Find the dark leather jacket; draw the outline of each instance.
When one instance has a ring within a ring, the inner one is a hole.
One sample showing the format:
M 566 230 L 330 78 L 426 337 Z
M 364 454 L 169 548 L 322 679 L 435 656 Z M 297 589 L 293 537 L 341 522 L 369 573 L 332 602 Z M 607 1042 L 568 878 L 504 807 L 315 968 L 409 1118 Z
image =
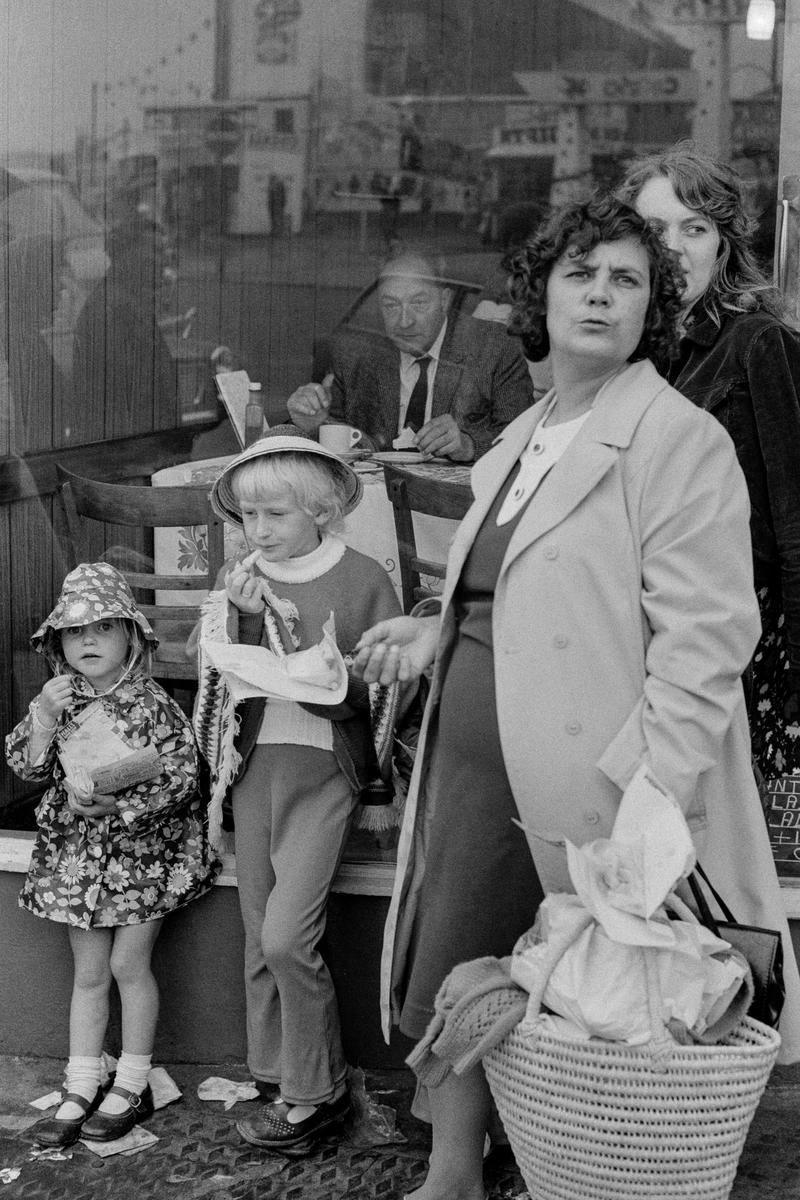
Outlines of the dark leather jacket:
M 699 406 L 711 412 L 730 434 L 748 485 L 751 504 L 751 529 L 756 587 L 780 588 L 786 624 L 786 636 L 792 674 L 800 677 L 800 336 L 766 311 L 724 316 L 720 327 L 702 310 L 683 336 L 679 358 L 664 372 L 672 385 Z

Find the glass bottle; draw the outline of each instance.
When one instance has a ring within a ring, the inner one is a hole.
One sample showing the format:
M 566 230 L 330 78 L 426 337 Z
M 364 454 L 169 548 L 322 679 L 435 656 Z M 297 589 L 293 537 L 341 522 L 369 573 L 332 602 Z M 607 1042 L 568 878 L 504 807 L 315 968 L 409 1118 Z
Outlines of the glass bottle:
M 264 429 L 264 403 L 261 382 L 249 382 L 248 387 L 248 400 L 245 411 L 245 447 L 249 446 L 262 437 Z

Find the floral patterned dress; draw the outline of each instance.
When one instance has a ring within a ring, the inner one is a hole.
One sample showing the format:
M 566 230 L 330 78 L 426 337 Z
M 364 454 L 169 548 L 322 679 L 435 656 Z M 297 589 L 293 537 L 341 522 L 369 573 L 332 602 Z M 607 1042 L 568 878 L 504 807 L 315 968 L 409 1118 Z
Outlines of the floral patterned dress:
M 117 809 L 99 818 L 85 817 L 69 809 L 58 751 L 66 736 L 63 717 L 44 753 L 35 764 L 30 757 L 30 740 L 33 729 L 32 708 L 6 739 L 6 758 L 13 771 L 23 779 L 53 782 L 36 810 L 38 832 L 29 871 L 19 899 L 20 905 L 38 916 L 84 929 L 141 923 L 159 918 L 208 891 L 220 866 L 208 842 L 205 804 L 198 793 L 198 757 L 190 722 L 166 692 L 140 669 L 108 695 L 97 700 L 81 676 L 74 676 L 74 690 L 83 699 L 100 704 L 114 723 L 114 732 L 134 748 L 154 745 L 162 759 L 162 775 L 117 792 Z
M 752 661 L 752 694 L 750 704 L 751 733 L 754 762 L 766 781 L 791 774 L 800 777 L 800 699 L 793 687 L 786 641 L 785 620 L 777 588 L 762 587 L 758 592 L 763 631 Z

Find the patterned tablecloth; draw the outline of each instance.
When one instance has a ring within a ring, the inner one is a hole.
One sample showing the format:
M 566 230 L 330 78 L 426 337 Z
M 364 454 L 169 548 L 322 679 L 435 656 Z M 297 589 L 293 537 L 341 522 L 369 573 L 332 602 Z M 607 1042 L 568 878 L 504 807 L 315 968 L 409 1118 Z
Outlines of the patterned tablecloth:
M 365 494 L 361 504 L 348 516 L 343 534 L 345 541 L 354 548 L 378 560 L 388 572 L 400 599 L 401 586 L 392 506 L 386 493 L 382 467 L 368 460 L 354 464 L 364 484 Z M 155 563 L 157 571 L 189 575 L 202 573 L 205 562 L 205 530 L 201 527 L 188 527 L 177 530 L 157 530 L 155 536 Z M 419 555 L 433 561 L 445 561 L 458 523 L 454 520 L 418 514 L 413 517 Z M 157 472 L 152 478 L 153 486 L 173 486 L 192 483 L 212 483 L 231 456 L 181 464 Z M 447 481 L 468 482 L 470 473 L 469 466 L 421 464 L 405 468 Z M 226 527 L 226 557 L 234 556 L 243 546 L 242 534 L 237 530 Z M 203 592 L 175 592 L 175 602 L 191 603 L 190 597 L 202 598 Z M 425 580 L 426 586 L 441 586 L 440 581 Z

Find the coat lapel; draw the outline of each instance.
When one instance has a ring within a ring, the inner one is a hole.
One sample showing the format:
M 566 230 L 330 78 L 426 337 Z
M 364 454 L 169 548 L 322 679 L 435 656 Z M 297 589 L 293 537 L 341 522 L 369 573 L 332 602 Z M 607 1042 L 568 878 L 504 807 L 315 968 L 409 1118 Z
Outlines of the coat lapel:
M 523 413 L 505 429 L 486 456 L 478 460 L 472 471 L 472 485 L 475 499 L 459 527 L 450 549 L 446 584 L 443 590 L 443 609 L 447 606 L 475 537 L 497 493 L 528 442 L 546 406 L 549 395 Z
M 374 369 L 376 388 L 373 411 L 374 427 L 382 431 L 382 443 L 379 449 L 391 449 L 393 441 L 398 432 L 400 397 L 399 353 L 387 339 L 387 344 L 377 359 Z
M 647 359 L 630 365 L 604 385 L 587 420 L 573 440 L 542 482 L 512 536 L 501 569 L 501 574 L 506 571 L 522 551 L 562 522 L 597 485 L 618 460 L 619 451 L 629 445 L 640 420 L 658 393 L 669 386 Z
M 464 348 L 458 335 L 458 321 L 450 316 L 442 345 L 436 370 L 431 411 L 434 416 L 451 411 L 453 399 L 459 387 L 464 368 L 465 356 Z
M 573 441 L 542 483 L 511 538 L 501 571 L 505 572 L 522 551 L 565 519 L 597 485 L 617 461 L 619 450 L 628 446 L 640 420 L 657 395 L 669 386 L 648 360 L 630 365 L 601 389 L 591 414 Z M 451 548 L 447 583 L 443 595 L 444 607 L 449 602 L 474 539 L 499 490 L 530 439 L 552 396 L 550 392 L 506 428 L 490 451 L 473 467 L 472 482 L 475 500 L 459 528 Z

